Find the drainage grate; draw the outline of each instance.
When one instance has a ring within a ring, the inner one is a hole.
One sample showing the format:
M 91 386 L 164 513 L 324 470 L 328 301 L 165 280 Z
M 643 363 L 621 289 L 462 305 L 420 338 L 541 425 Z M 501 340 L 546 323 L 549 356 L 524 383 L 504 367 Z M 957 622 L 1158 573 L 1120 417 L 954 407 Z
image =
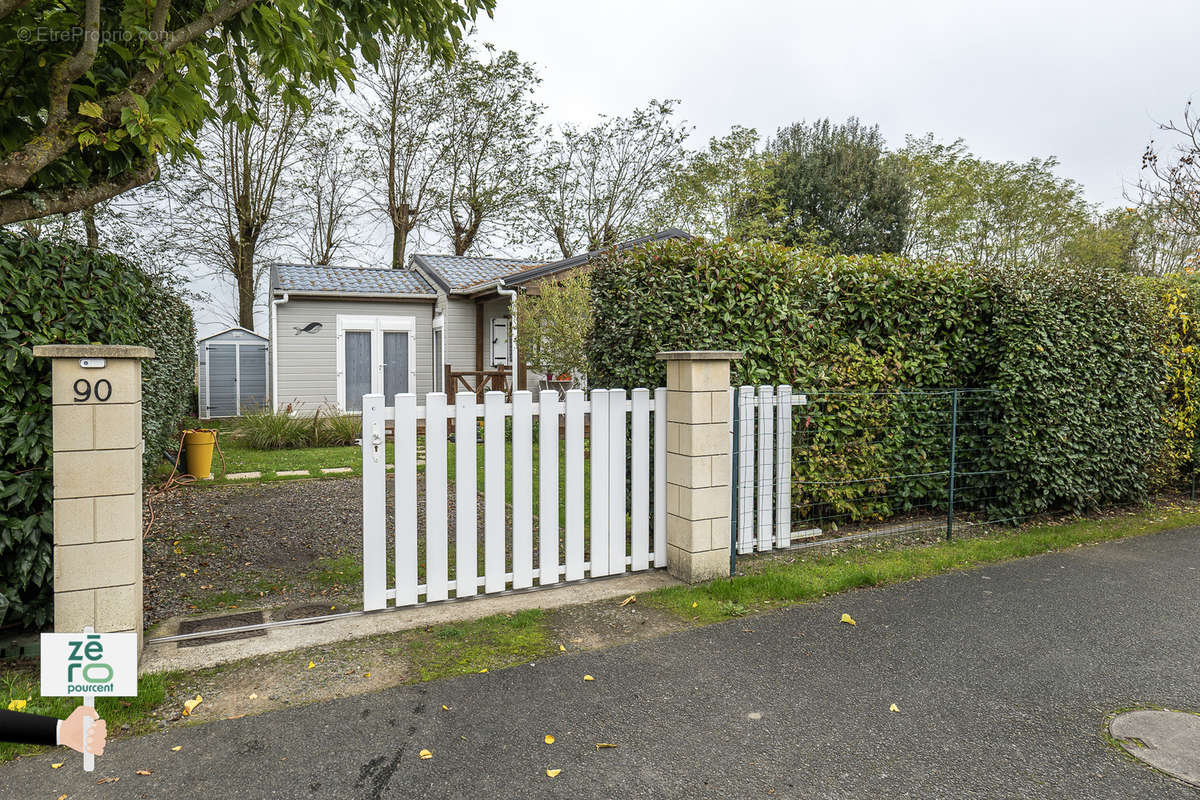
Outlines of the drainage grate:
M 178 633 L 184 635 L 244 626 L 262 624 L 264 620 L 263 611 L 253 611 L 200 620 L 185 620 L 180 623 Z M 263 629 L 243 631 L 178 641 L 177 647 L 192 647 L 226 641 L 249 638 L 266 635 L 267 631 Z

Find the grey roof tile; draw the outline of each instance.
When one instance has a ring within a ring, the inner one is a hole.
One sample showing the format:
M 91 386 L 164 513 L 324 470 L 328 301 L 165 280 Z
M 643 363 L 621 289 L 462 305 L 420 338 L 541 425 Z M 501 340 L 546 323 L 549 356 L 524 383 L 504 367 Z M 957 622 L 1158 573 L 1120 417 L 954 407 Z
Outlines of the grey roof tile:
M 430 272 L 442 278 L 451 290 L 459 289 L 486 282 L 542 262 L 537 260 L 425 254 L 418 254 L 413 257 L 415 262 Z
M 411 269 L 368 268 L 297 264 L 276 264 L 274 268 L 275 276 L 275 288 L 281 291 L 302 293 L 309 292 L 428 295 L 434 297 L 438 293 L 421 274 Z

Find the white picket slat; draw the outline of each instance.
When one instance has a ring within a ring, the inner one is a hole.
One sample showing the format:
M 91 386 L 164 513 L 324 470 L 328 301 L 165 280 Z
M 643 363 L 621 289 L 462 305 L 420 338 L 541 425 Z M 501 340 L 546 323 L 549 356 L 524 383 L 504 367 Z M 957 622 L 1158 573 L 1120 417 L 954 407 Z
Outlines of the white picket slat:
M 738 389 L 738 415 L 739 429 L 738 456 L 739 506 L 737 510 L 737 546 L 739 555 L 753 552 L 754 540 L 754 497 L 753 488 L 755 464 L 754 405 L 754 387 L 743 386 Z
M 426 453 L 425 474 L 425 535 L 426 601 L 434 602 L 448 599 L 448 536 L 447 473 L 447 408 L 445 393 L 431 393 L 426 395 L 425 448 Z
M 539 573 L 538 582 L 542 587 L 558 582 L 559 572 L 559 406 L 557 391 L 547 390 L 539 392 L 539 454 L 538 458 L 539 474 Z
M 774 424 L 774 394 L 772 386 L 760 386 L 759 390 L 758 423 L 757 471 L 758 489 L 757 541 L 758 551 L 772 550 L 772 535 L 774 519 Z
M 609 428 L 608 432 L 609 450 L 609 484 L 608 488 L 609 506 L 609 574 L 625 573 L 627 536 L 626 529 L 626 485 L 627 469 L 626 436 L 626 394 L 624 389 L 612 389 L 609 393 Z
M 791 446 L 792 424 L 792 394 L 790 385 L 779 385 L 776 390 L 777 402 L 776 441 L 776 468 L 777 474 L 775 537 L 778 547 L 789 547 L 791 543 Z
M 394 431 L 394 491 L 395 511 L 394 560 L 396 593 L 395 600 L 397 606 L 410 605 L 417 603 L 418 558 L 416 432 L 416 398 L 413 393 L 394 395 L 395 418 Z M 380 549 L 372 556 L 381 566 L 364 561 L 364 576 L 367 569 L 380 569 L 386 573 L 386 547 Z M 381 514 L 384 506 L 380 503 Z
M 477 446 L 476 442 L 478 407 L 472 394 L 461 392 L 455 396 L 455 483 L 456 535 L 455 597 L 459 598 L 471 596 L 478 592 L 478 507 Z
M 512 538 L 512 589 L 527 588 L 533 586 L 533 533 L 532 516 L 533 512 L 532 415 L 532 395 L 530 391 L 520 390 L 513 393 L 512 434 L 512 501 L 513 515 Z
M 505 587 L 506 533 L 505 506 L 505 463 L 506 449 L 504 392 L 486 392 L 484 406 L 484 559 L 484 590 L 488 593 L 503 591 Z
M 565 404 L 565 577 L 568 582 L 585 578 L 585 413 L 586 395 L 584 391 L 576 389 L 566 391 Z
M 386 554 L 386 458 L 384 408 L 384 395 L 365 395 L 362 402 L 362 457 L 363 479 L 362 489 L 363 511 L 363 601 L 365 610 L 383 609 L 387 604 L 387 591 L 386 560 L 380 557 Z
M 609 391 L 600 389 L 591 391 L 590 439 L 591 469 L 590 538 L 590 577 L 609 575 L 609 529 L 608 525 L 609 507 L 609 449 L 608 445 L 609 415 Z
M 648 569 L 650 550 L 649 532 L 650 512 L 649 503 L 650 485 L 649 462 L 650 449 L 649 410 L 649 390 L 642 388 L 632 390 L 631 437 L 631 526 L 630 551 L 632 572 Z
M 654 551 L 654 567 L 666 567 L 666 449 L 666 401 L 667 391 L 665 387 L 658 387 L 654 392 Z

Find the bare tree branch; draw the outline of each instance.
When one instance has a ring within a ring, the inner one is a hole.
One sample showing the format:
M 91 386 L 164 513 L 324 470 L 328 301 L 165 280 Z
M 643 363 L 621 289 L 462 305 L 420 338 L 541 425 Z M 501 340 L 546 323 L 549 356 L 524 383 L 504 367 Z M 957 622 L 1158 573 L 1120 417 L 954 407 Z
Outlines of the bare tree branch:
M 158 174 L 157 162 L 151 160 L 113 179 L 77 189 L 67 189 L 52 195 L 39 195 L 36 199 L 25 195 L 11 195 L 0 197 L 0 226 L 24 220 L 31 220 L 78 210 L 82 206 L 90 206 L 152 181 Z

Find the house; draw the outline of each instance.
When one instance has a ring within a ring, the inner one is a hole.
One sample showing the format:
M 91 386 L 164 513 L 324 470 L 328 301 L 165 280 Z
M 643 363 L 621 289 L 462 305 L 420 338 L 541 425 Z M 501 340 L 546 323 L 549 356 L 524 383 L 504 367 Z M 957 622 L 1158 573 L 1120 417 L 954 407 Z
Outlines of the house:
M 395 393 L 445 392 L 503 390 L 519 389 L 536 388 L 540 376 L 528 372 L 514 343 L 511 306 L 517 291 L 534 291 L 541 280 L 587 266 L 600 250 L 545 264 L 533 260 L 422 254 L 413 255 L 405 270 L 277 263 L 271 266 L 270 338 L 271 342 L 271 394 L 273 407 L 307 414 L 319 408 L 359 412 L 363 393 L 382 393 L 390 399 Z M 656 240 L 688 237 L 682 230 L 671 229 L 615 245 L 615 249 L 627 249 Z

